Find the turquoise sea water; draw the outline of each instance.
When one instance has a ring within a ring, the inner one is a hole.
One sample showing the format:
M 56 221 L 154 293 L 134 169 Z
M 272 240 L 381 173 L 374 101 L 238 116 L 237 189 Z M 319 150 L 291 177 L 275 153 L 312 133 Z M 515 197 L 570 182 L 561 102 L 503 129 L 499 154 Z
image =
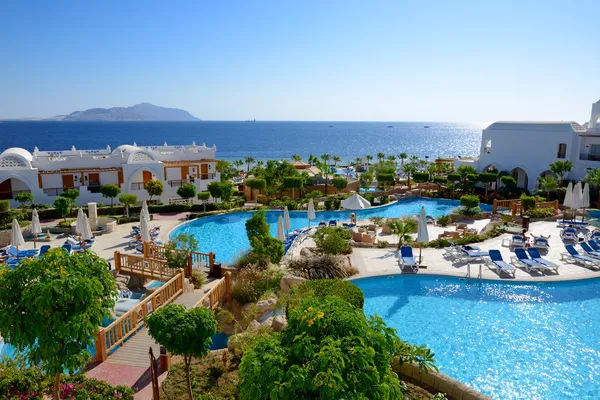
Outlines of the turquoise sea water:
M 457 278 L 415 275 L 359 279 L 354 281 L 365 293 L 365 313 L 369 315 L 377 313 L 392 327 L 398 330 L 399 337 L 409 342 L 428 346 L 434 351 L 440 371 L 496 399 L 600 399 L 600 279 L 566 283 L 518 284 L 492 282 L 468 283 Z
M 252 216 L 252 212 L 240 212 L 201 218 L 180 226 L 170 233 L 171 238 L 180 233 L 185 233 L 193 235 L 198 239 L 201 252 L 215 252 L 217 261 L 230 263 L 240 254 L 250 247 L 246 234 L 245 222 Z M 454 209 L 459 206 L 459 202 L 454 200 L 432 199 L 419 198 L 419 199 L 402 200 L 387 206 L 355 211 L 358 219 L 374 216 L 389 218 L 417 215 L 420 211 L 421 206 L 425 207 L 427 215 L 438 217 L 449 213 Z M 339 211 L 327 212 L 316 212 L 317 219 L 311 221 L 311 226 L 315 226 L 321 221 L 337 220 L 348 221 L 351 211 Z M 305 212 L 290 212 L 290 218 L 293 229 L 306 228 L 308 223 Z M 278 216 L 283 215 L 283 211 L 268 211 L 266 215 L 267 221 L 270 225 L 272 236 L 276 237 Z M 486 211 L 491 211 L 491 206 L 482 204 L 481 208 Z
M 10 147 L 22 147 L 32 152 L 36 146 L 41 150 L 65 150 L 74 145 L 77 149 L 103 149 L 109 144 L 113 149 L 120 144 L 161 145 L 165 142 L 171 145 L 191 144 L 193 140 L 198 144 L 217 145 L 217 158 L 236 159 L 252 156 L 256 159 L 289 159 L 292 154 L 298 154 L 306 159 L 310 154 L 320 155 L 326 153 L 339 156 L 346 162 L 350 159 L 380 152 L 397 155 L 404 152 L 422 157 L 451 156 L 473 156 L 479 153 L 481 132 L 487 124 L 474 123 L 396 122 L 256 122 L 252 123 L 207 121 L 195 122 L 71 122 L 49 121 L 6 121 L 0 124 L 0 152 Z

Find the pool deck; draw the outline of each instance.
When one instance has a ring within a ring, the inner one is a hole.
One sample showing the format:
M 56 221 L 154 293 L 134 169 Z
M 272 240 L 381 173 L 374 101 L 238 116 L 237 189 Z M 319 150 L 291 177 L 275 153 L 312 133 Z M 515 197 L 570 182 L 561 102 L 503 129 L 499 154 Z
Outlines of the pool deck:
M 535 222 L 530 225 L 529 232 L 535 235 L 551 236 L 549 240 L 550 248 L 547 254 L 541 253 L 543 257 L 559 265 L 558 274 L 551 272 L 542 273 L 533 271 L 527 273 L 524 268 L 518 267 L 514 278 L 506 274 L 498 275 L 495 270 L 490 269 L 484 262 L 470 262 L 471 278 L 476 278 L 481 267 L 481 279 L 492 280 L 536 282 L 563 281 L 585 279 L 600 277 L 600 271 L 595 271 L 569 261 L 562 261 L 560 254 L 566 251 L 560 236 L 560 229 L 555 222 Z M 403 274 L 397 262 L 397 252 L 395 248 L 378 249 L 374 248 L 355 248 L 350 256 L 353 266 L 359 270 L 359 274 L 353 278 L 398 274 Z M 441 249 L 426 248 L 422 250 L 423 258 L 423 263 L 428 268 L 420 268 L 417 274 L 429 274 L 462 277 L 466 277 L 469 267 L 468 263 L 453 261 L 444 257 Z M 503 239 L 510 238 L 512 234 L 505 234 L 477 244 L 484 251 L 499 249 L 505 262 L 509 262 L 514 255 L 513 251 L 507 247 L 502 246 Z M 437 237 L 437 227 L 429 227 L 430 240 Z M 415 258 L 418 259 L 419 250 L 414 248 Z M 576 246 L 579 252 L 584 253 L 580 247 Z M 378 239 L 385 238 L 380 235 Z

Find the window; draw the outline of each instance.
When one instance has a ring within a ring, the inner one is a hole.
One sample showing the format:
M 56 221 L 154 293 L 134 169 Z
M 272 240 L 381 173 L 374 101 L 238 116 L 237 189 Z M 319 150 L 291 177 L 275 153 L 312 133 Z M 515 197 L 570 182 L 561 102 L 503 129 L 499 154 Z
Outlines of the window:
M 491 154 L 491 150 L 492 142 L 491 140 L 487 140 L 484 145 L 484 153 L 487 154 Z
M 557 158 L 562 159 L 563 159 L 566 157 L 566 153 L 567 145 L 564 143 L 560 143 L 558 147 L 558 151 Z

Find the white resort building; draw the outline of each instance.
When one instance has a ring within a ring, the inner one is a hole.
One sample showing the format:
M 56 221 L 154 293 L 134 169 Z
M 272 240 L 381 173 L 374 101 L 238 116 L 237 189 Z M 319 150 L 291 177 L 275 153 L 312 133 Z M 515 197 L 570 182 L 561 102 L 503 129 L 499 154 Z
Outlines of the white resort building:
M 455 166 L 466 165 L 471 165 L 479 172 L 494 168 L 500 171 L 508 171 L 515 179 L 519 187 L 530 190 L 536 189 L 538 178 L 552 173 L 549 169 L 549 164 L 559 160 L 570 160 L 573 164 L 573 168 L 567 179 L 579 180 L 585 177 L 587 168 L 600 168 L 600 127 L 597 122 L 600 117 L 600 100 L 592 105 L 592 111 L 590 121 L 583 125 L 573 121 L 545 122 L 495 122 L 483 130 L 480 152 L 479 158 L 471 159 L 460 159 L 455 162 Z
M 220 179 L 219 164 L 215 157 L 217 147 L 198 146 L 194 143 L 190 146 L 142 146 L 134 145 L 122 145 L 113 150 L 109 146 L 101 150 L 79 150 L 73 147 L 68 151 L 39 151 L 36 146 L 33 153 L 21 148 L 9 148 L 0 154 L 0 199 L 12 200 L 19 192 L 30 192 L 34 195 L 36 203 L 52 204 L 63 190 L 73 188 L 80 190 L 79 203 L 96 202 L 107 202 L 100 193 L 100 186 L 107 184 L 115 184 L 120 186 L 122 193 L 136 194 L 139 200 L 148 200 L 149 196 L 144 188 L 145 182 L 154 179 L 163 181 L 164 191 L 160 198 L 152 198 L 165 204 L 176 203 L 182 200 L 177 194 L 177 188 L 186 182 L 195 185 L 198 192 L 206 190 L 207 183 Z

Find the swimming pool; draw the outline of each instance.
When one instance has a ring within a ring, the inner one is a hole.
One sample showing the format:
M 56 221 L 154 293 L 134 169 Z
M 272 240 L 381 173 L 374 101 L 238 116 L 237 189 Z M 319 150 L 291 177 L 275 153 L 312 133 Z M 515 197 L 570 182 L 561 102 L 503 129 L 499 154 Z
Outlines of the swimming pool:
M 434 276 L 395 276 L 353 280 L 365 293 L 365 313 L 369 315 L 377 313 L 392 327 L 398 330 L 399 337 L 411 343 L 429 346 L 434 352 L 440 371 L 494 398 L 501 399 L 531 399 L 598 398 L 600 389 L 600 279 L 570 282 L 531 284 L 488 282 L 467 283 L 457 278 Z
M 182 225 L 176 228 L 171 232 L 170 237 L 183 233 L 191 234 L 198 239 L 200 252 L 215 252 L 217 261 L 232 262 L 237 256 L 250 247 L 246 236 L 245 223 L 251 216 L 253 212 L 238 212 L 201 218 Z M 390 218 L 414 215 L 419 213 L 421 206 L 425 207 L 427 214 L 436 217 L 447 214 L 460 205 L 456 200 L 419 198 L 415 199 L 402 200 L 386 206 L 355 211 L 358 219 L 376 216 Z M 351 211 L 316 212 L 316 219 L 311 221 L 311 226 L 317 225 L 320 221 L 339 220 L 349 220 Z M 290 212 L 290 218 L 293 229 L 308 227 L 307 212 L 297 211 L 299 212 Z M 267 211 L 266 216 L 271 228 L 271 233 L 275 238 L 277 231 L 277 220 L 283 211 Z M 485 211 L 491 211 L 491 206 L 482 203 L 481 208 Z

